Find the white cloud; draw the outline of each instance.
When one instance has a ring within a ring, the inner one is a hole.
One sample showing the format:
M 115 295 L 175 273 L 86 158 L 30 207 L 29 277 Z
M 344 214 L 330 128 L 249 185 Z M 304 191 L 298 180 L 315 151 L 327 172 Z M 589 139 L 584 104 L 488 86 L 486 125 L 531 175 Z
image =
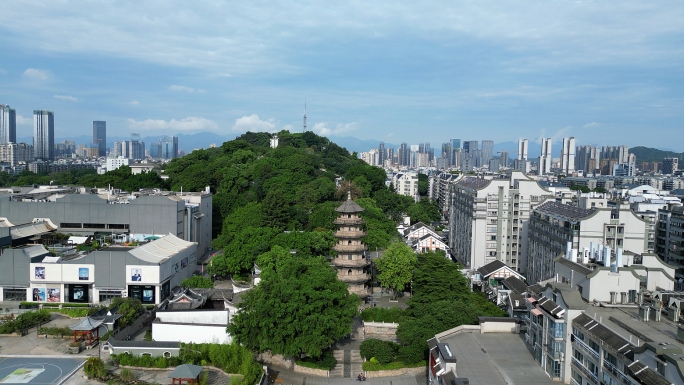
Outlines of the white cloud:
M 583 128 L 595 128 L 600 126 L 602 125 L 596 122 L 591 122 L 584 125 L 583 124 Z
M 265 120 L 261 120 L 257 114 L 253 114 L 249 116 L 244 116 L 240 118 L 236 119 L 235 123 L 233 126 L 234 131 L 244 132 L 248 131 L 257 132 L 267 132 L 275 130 L 275 123 L 273 119 Z
M 128 103 L 131 105 L 136 106 L 140 105 L 140 102 L 136 100 L 133 100 Z
M 314 125 L 313 131 L 322 136 L 339 135 L 346 134 L 353 131 L 357 130 L 359 128 L 357 122 L 353 122 L 344 124 L 338 124 L 335 128 L 329 129 L 326 122 L 319 122 Z
M 219 128 L 218 124 L 212 120 L 200 117 L 188 117 L 180 120 L 173 119 L 169 121 L 150 119 L 139 121 L 132 119 L 128 119 L 128 124 L 131 129 L 140 131 L 167 130 L 172 130 L 178 132 L 207 131 L 217 131 Z
M 17 114 L 16 117 L 16 123 L 19 125 L 32 125 L 33 123 L 33 118 L 28 118 L 22 117 L 22 116 Z
M 67 95 L 53 95 L 53 98 L 62 100 L 66 100 L 75 102 L 79 100 L 75 97 Z
M 49 77 L 49 71 L 31 68 L 29 68 L 24 71 L 23 76 L 23 77 L 28 79 L 31 80 L 42 80 L 40 81 L 47 80 Z
M 185 86 L 179 85 L 173 85 L 169 87 L 169 90 L 175 91 L 179 91 L 191 93 L 202 93 L 206 91 L 202 89 L 197 89 Z
M 562 139 L 570 136 L 569 134 L 573 127 L 571 126 L 567 126 L 559 130 L 553 135 L 551 136 L 552 140 L 552 143 L 562 143 Z

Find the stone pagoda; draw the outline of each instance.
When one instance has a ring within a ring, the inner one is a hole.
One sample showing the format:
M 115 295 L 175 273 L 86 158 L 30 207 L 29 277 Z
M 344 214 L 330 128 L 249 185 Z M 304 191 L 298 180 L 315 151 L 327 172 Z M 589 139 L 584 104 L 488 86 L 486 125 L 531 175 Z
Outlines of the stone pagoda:
M 366 247 L 362 240 L 366 233 L 360 228 L 365 221 L 358 215 L 364 209 L 353 201 L 349 192 L 348 198 L 342 205 L 335 209 L 339 213 L 339 217 L 333 222 L 339 227 L 335 234 L 338 240 L 337 244 L 332 248 L 338 253 L 337 257 L 332 260 L 332 264 L 336 267 L 339 280 L 345 282 L 349 285 L 348 289 L 350 293 L 354 293 L 363 298 L 367 297 L 371 295 L 370 289 L 366 285 L 370 279 L 370 275 L 365 270 L 370 263 L 365 254 Z

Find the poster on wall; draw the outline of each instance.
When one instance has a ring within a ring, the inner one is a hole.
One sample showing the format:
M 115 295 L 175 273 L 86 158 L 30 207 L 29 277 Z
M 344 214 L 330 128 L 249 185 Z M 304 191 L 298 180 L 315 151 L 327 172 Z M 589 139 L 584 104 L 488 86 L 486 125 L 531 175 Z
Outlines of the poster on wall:
M 35 267 L 35 279 L 39 279 L 44 280 L 45 278 L 45 267 Z
M 89 286 L 88 285 L 74 284 L 70 284 L 69 287 L 69 301 L 72 302 L 83 303 L 87 303 L 89 300 L 88 290 Z
M 46 300 L 46 289 L 44 288 L 34 288 L 33 291 L 32 301 L 37 302 L 45 302 Z
M 61 297 L 60 299 L 61 289 L 59 288 L 48 288 L 47 291 L 47 301 L 50 302 L 61 302 Z
M 79 268 L 79 280 L 89 280 L 89 268 Z
M 154 290 L 152 289 L 145 289 L 143 290 L 142 301 L 145 302 L 154 302 Z
M 131 281 L 142 281 L 141 273 L 141 269 L 136 268 L 132 268 L 134 269 L 131 269 Z
M 187 267 L 188 263 L 188 258 L 183 258 L 185 259 L 181 260 L 181 268 L 183 268 Z

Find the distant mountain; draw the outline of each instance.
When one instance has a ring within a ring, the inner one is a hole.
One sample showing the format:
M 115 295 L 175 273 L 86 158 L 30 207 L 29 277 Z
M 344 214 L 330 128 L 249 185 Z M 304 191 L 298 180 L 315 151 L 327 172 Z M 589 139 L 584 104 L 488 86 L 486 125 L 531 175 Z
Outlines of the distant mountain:
M 637 146 L 629 149 L 629 153 L 635 154 L 637 162 L 661 162 L 665 158 L 678 158 L 680 161 L 684 159 L 684 153 L 678 153 L 673 151 L 669 151 L 646 147 L 641 146 Z

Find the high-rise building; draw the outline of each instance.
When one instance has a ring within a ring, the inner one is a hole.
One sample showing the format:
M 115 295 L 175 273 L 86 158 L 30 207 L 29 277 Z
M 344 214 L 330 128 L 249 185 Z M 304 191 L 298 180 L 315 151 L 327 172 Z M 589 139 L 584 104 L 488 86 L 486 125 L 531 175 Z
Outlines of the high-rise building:
M 502 151 L 499 153 L 500 157 L 499 165 L 504 168 L 508 167 L 509 161 L 509 156 L 508 152 L 504 151 Z
M 519 139 L 518 144 L 518 160 L 528 160 L 528 152 L 529 148 L 527 139 Z
M 174 136 L 162 136 L 159 141 L 161 146 L 161 150 L 160 157 L 164 159 L 174 159 L 178 157 L 178 137 Z
M 478 146 L 478 141 L 464 141 L 463 144 L 463 153 L 466 154 L 473 154 L 473 152 L 479 149 Z
M 15 110 L 8 105 L 4 105 L 0 104 L 0 144 L 16 143 L 16 114 Z
M 54 115 L 52 111 L 42 110 L 34 110 L 34 133 L 33 144 L 34 158 L 39 160 L 50 161 L 54 160 Z
M 552 138 L 542 138 L 541 154 L 539 159 L 538 174 L 543 175 L 549 174 L 551 170 L 552 150 Z
M 576 148 L 575 169 L 583 171 L 585 175 L 592 173 L 597 169 L 600 164 L 600 152 L 598 147 L 584 145 L 582 146 L 577 146 Z
M 483 140 L 482 142 L 481 153 L 481 161 L 482 165 L 487 164 L 488 164 L 491 159 L 493 159 L 494 155 L 494 142 L 490 140 Z
M 384 141 L 379 144 L 378 151 L 378 163 L 380 167 L 383 167 L 386 159 L 386 154 Z
M 671 175 L 678 171 L 678 158 L 665 158 L 662 162 L 662 173 L 667 175 L 667 174 Z
M 402 143 L 398 151 L 398 165 L 401 166 L 409 166 L 410 164 L 410 149 L 406 143 Z
M 575 170 L 575 139 L 573 136 L 568 138 L 563 138 L 563 142 L 561 152 L 561 162 L 560 167 L 562 172 L 566 174 L 572 174 Z
M 627 146 L 603 146 L 601 152 L 601 159 L 616 159 L 618 163 L 629 163 L 629 154 Z
M 93 139 L 92 144 L 98 147 L 98 156 L 106 156 L 106 121 L 93 121 Z
M 457 154 L 457 150 L 461 148 L 461 140 L 459 139 L 451 139 L 449 143 L 450 144 L 449 151 L 450 165 L 454 166 L 458 166 L 460 162 L 460 158 L 455 154 Z

